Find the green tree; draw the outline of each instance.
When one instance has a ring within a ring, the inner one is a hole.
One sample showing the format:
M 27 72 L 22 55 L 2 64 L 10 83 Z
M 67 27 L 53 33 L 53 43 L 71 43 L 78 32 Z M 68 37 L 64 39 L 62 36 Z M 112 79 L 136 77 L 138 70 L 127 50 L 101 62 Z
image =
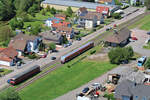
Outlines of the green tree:
M 54 43 L 50 43 L 49 46 L 49 50 L 55 50 L 56 48 L 56 44 Z
M 34 25 L 36 26 L 31 26 L 30 34 L 31 33 L 33 35 L 38 35 L 39 33 L 40 31 L 41 33 L 41 26 L 39 25 Z
M 42 15 L 46 15 L 45 9 L 42 9 L 41 12 Z
M 73 12 L 70 6 L 69 6 L 66 11 L 66 15 L 69 17 L 71 17 L 73 13 Z
M 22 29 L 24 25 L 24 23 L 22 19 L 20 18 L 16 18 L 16 17 L 12 19 L 11 19 L 9 23 L 9 24 L 14 31 L 16 28 Z
M 50 13 L 54 15 L 55 13 L 56 15 L 56 10 L 53 6 L 50 10 Z
M 147 9 L 150 10 L 150 0 L 145 0 L 145 3 L 144 3 Z
M 146 68 L 150 68 L 150 56 L 145 63 L 144 66 Z
M 128 61 L 134 54 L 132 47 L 126 47 L 122 48 L 118 47 L 117 48 L 111 49 L 109 53 L 108 52 L 108 56 L 109 58 L 111 63 L 115 64 L 119 64 L 123 61 L 127 60 Z
M 50 10 L 50 6 L 47 6 L 46 9 L 47 12 L 50 12 L 51 8 Z
M 11 19 L 13 16 L 14 18 L 15 12 L 15 8 L 13 2 L 15 0 L 0 0 L 0 20 L 5 21 Z
M 121 17 L 120 13 L 114 13 L 113 12 L 112 17 L 116 19 L 120 19 Z
M 0 100 L 21 100 L 21 98 L 20 98 L 18 93 L 13 89 L 8 89 L 5 93 L 0 95 Z

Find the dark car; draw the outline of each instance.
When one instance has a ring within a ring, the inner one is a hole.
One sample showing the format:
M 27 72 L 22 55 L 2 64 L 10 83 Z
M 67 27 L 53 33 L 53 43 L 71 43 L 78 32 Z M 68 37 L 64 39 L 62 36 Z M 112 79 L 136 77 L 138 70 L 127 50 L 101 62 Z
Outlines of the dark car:
M 80 37 L 75 40 L 81 41 L 80 40 L 82 39 Z
M 89 91 L 89 87 L 87 87 L 82 90 L 83 93 L 87 93 Z
M 148 34 L 149 35 L 150 35 L 150 31 L 146 33 Z
M 55 60 L 57 58 L 55 57 L 51 57 L 51 60 Z

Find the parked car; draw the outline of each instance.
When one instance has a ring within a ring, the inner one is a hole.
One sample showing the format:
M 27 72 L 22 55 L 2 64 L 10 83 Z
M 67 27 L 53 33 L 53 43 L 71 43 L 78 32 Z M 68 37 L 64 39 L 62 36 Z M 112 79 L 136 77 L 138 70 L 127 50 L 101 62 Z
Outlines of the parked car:
M 51 60 L 55 60 L 57 58 L 53 56 L 52 58 L 51 56 Z
M 146 38 L 145 44 L 146 44 L 150 42 L 150 38 L 148 38 L 147 40 Z
M 89 91 L 89 87 L 85 87 L 82 91 L 83 93 L 87 93 Z
M 99 83 L 93 83 L 92 86 L 92 88 L 97 89 L 101 89 L 102 85 Z
M 36 54 L 40 56 L 40 58 L 46 58 L 47 57 L 47 53 L 41 52 L 40 52 Z
M 67 45 L 67 46 L 71 46 L 72 44 L 70 41 Z
M 64 48 L 68 47 L 68 45 L 66 44 L 64 44 Z
M 139 40 L 135 37 L 132 37 L 132 40 Z
M 131 42 L 135 42 L 137 40 L 133 40 L 132 38 L 129 38 L 130 43 Z
M 150 31 L 146 33 L 148 34 L 149 35 L 150 35 Z
M 21 66 L 22 63 L 21 62 L 17 62 L 17 66 Z
M 106 27 L 106 31 L 108 31 L 112 29 L 112 27 L 108 27 L 107 29 Z
M 81 41 L 80 40 L 82 39 L 80 37 L 75 40 Z

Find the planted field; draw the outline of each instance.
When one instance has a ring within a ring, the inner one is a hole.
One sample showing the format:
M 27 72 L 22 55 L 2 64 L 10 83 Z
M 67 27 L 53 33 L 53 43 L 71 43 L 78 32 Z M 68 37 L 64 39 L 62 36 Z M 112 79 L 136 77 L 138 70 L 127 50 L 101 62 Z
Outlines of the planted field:
M 101 48 L 100 46 L 92 49 L 68 63 L 64 65 L 58 69 L 50 73 L 46 76 L 36 81 L 32 84 L 20 91 L 20 95 L 23 100 L 52 100 L 57 97 L 62 95 L 74 89 L 79 87 L 84 84 L 103 74 L 109 70 L 117 66 L 112 64 L 111 64 L 107 61 L 92 61 L 85 59 L 84 58 L 88 55 L 92 55 L 89 53 L 93 50 L 98 50 L 98 52 L 96 51 L 97 54 Z

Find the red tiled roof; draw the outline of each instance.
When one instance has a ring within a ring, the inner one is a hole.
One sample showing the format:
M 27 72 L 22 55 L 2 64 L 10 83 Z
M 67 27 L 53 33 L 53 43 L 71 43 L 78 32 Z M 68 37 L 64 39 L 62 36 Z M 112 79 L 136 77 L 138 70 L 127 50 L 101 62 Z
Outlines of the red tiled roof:
M 54 23 L 53 22 L 52 27 L 57 27 L 55 28 L 62 26 L 68 27 L 67 26 L 71 23 L 69 22 L 64 21 L 59 23 Z
M 0 48 L 0 51 L 4 50 L 6 48 Z
M 69 27 L 59 26 L 61 27 L 59 27 L 55 30 L 61 34 L 71 34 L 71 33 L 73 29 Z
M 101 13 L 102 13 L 106 12 L 108 15 L 109 11 L 109 7 L 101 6 L 97 6 L 96 8 L 96 12 Z
M 18 52 L 12 47 L 7 47 L 9 48 L 4 48 L 4 49 L 0 51 L 0 60 L 7 61 L 12 61 L 18 54 Z

